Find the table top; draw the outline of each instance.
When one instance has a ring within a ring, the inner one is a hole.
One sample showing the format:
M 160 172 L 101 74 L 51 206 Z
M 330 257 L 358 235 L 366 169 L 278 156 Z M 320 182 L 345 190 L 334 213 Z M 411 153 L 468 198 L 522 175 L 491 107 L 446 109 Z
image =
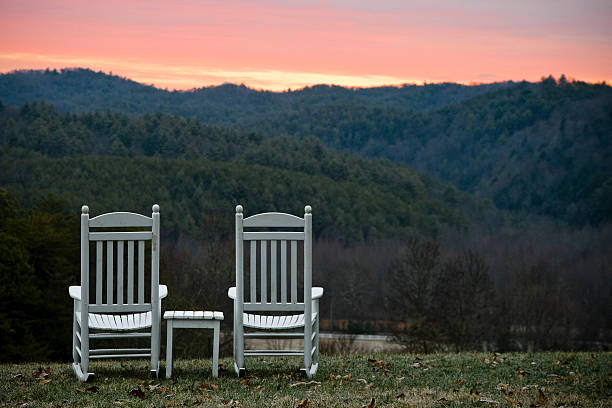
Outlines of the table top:
M 179 319 L 202 320 L 223 320 L 224 318 L 223 312 L 217 311 L 166 311 L 164 314 L 164 319 Z

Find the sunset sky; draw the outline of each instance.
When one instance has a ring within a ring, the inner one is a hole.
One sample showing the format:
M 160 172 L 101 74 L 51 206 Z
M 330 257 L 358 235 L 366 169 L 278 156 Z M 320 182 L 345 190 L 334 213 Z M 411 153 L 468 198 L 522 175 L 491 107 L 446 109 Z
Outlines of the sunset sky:
M 140 82 L 170 89 L 187 89 L 225 83 L 243 83 L 253 88 L 279 90 L 323 83 L 351 86 L 369 86 L 448 81 L 466 83 L 524 79 L 534 81 L 550 74 L 594 82 L 603 81 L 612 82 L 612 0 L 415 0 L 341 0 L 319 1 L 296 0 L 220 1 L 192 0 L 125 0 L 91 1 L 61 0 L 0 0 L 0 72 L 24 69 L 83 67 L 114 73 Z

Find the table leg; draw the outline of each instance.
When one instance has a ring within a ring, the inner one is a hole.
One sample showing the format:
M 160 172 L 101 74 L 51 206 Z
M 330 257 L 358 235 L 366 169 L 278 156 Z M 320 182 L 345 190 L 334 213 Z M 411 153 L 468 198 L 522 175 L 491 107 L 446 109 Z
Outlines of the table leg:
M 170 378 L 172 376 L 173 362 L 172 357 L 173 335 L 173 324 L 170 318 L 167 322 L 167 335 L 166 358 L 166 378 Z
M 217 320 L 214 325 L 213 351 L 212 372 L 213 377 L 218 378 L 218 369 L 219 347 L 219 339 L 220 325 Z

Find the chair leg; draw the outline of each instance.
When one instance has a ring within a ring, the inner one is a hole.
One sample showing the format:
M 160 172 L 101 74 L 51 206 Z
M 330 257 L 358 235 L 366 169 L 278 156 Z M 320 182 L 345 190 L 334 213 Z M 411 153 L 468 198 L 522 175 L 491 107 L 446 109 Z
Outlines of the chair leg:
M 315 345 L 315 352 L 313 356 L 313 363 L 318 365 L 319 355 L 319 339 L 320 335 L 319 326 L 320 319 L 319 308 L 319 301 L 317 298 L 313 303 L 313 310 L 317 313 L 315 323 L 314 332 L 316 333 L 315 342 L 314 347 Z
M 171 378 L 172 374 L 173 366 L 173 355 L 172 357 L 173 349 L 173 319 L 168 319 L 166 327 L 167 336 L 166 353 L 166 377 L 167 379 Z
M 243 315 L 237 316 L 236 308 L 235 306 L 234 321 L 234 353 L 235 363 L 234 367 L 236 374 L 240 377 L 244 376 L 245 372 L 244 361 L 244 329 L 242 319 Z
M 213 331 L 213 351 L 212 372 L 212 376 L 217 379 L 218 376 L 218 372 L 219 346 L 220 322 L 216 321 Z
M 73 339 L 72 352 L 73 360 L 74 364 L 79 362 L 79 358 L 77 350 L 77 347 L 81 344 L 78 344 L 77 329 L 78 331 L 79 327 L 77 323 L 76 314 L 78 310 L 78 305 L 76 300 L 74 301 L 73 312 Z

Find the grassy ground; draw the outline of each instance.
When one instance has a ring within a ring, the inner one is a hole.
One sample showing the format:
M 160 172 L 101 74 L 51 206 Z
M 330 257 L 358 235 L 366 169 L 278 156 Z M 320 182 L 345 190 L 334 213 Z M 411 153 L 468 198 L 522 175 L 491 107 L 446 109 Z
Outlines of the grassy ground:
M 247 359 L 247 376 L 243 379 L 237 379 L 230 368 L 234 361 L 223 358 L 219 379 L 210 378 L 210 360 L 180 360 L 176 362 L 173 380 L 152 380 L 147 376 L 148 365 L 143 361 L 94 361 L 92 367 L 96 374 L 94 382 L 81 383 L 76 380 L 68 363 L 0 365 L 0 406 L 42 407 L 107 407 L 111 406 L 152 407 L 208 406 L 341 407 L 414 407 L 487 406 L 612 407 L 612 353 L 552 353 L 512 354 L 471 353 L 455 354 L 446 353 L 425 355 L 403 354 L 352 355 L 348 356 L 322 356 L 318 372 L 313 382 L 300 375 L 298 358 Z

